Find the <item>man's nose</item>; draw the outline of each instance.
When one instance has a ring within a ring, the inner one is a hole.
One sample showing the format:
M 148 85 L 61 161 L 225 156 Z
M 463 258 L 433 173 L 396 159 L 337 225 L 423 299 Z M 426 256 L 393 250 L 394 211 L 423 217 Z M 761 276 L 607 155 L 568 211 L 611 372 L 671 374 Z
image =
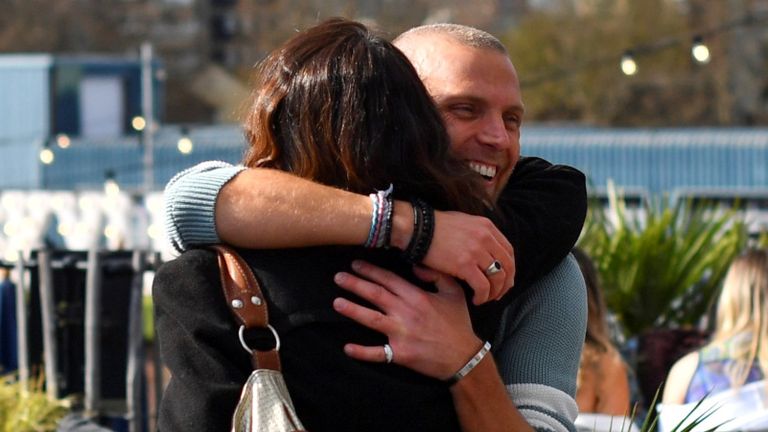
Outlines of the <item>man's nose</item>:
M 480 142 L 486 145 L 492 146 L 499 150 L 505 148 L 509 143 L 509 138 L 503 118 L 497 115 L 487 115 L 482 125 L 482 128 L 478 136 Z

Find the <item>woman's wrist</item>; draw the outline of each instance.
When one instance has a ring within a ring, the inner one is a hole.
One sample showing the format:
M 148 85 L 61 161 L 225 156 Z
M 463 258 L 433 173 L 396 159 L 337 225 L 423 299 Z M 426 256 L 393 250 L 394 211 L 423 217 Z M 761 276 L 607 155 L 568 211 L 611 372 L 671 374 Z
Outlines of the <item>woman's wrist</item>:
M 412 205 L 406 201 L 395 200 L 392 218 L 392 225 L 390 245 L 400 250 L 405 250 L 413 234 L 413 212 Z

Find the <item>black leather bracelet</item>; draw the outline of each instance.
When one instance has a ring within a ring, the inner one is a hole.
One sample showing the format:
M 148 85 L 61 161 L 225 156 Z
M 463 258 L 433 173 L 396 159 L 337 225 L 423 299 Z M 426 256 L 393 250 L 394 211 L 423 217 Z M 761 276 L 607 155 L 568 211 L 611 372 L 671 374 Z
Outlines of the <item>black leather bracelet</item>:
M 424 258 L 428 251 L 434 234 L 434 221 L 435 223 L 434 209 L 422 200 L 418 198 L 411 201 L 413 207 L 414 217 L 414 227 L 410 242 L 403 253 L 404 258 L 410 262 L 416 264 L 420 263 Z

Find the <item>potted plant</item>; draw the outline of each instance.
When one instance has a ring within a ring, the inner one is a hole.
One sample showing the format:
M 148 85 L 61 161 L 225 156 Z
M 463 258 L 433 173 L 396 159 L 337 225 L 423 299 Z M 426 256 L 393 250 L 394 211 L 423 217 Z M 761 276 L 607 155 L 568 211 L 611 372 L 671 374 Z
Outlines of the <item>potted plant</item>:
M 18 381 L 16 375 L 2 375 L 0 379 L 0 432 L 40 432 L 56 430 L 58 423 L 69 411 L 70 400 L 50 399 L 43 390 L 43 381 L 42 376 L 28 387 Z
M 601 206 L 592 206 L 579 246 L 592 256 L 598 268 L 608 307 L 615 315 L 627 338 L 637 344 L 637 357 L 634 364 L 646 406 L 651 406 L 650 400 L 674 361 L 703 342 L 704 334 L 696 328 L 716 298 L 719 287 L 732 260 L 746 245 L 747 233 L 745 224 L 735 209 L 718 209 L 712 205 L 684 202 L 671 205 L 660 201 L 643 203 L 642 211 L 633 214 L 628 210 L 620 193 L 609 183 L 609 207 L 607 211 Z

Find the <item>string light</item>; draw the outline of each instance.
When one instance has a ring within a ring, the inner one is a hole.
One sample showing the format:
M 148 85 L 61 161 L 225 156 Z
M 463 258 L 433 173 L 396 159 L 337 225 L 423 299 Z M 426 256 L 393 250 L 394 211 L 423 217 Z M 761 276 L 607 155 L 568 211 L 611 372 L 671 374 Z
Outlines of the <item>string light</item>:
M 621 60 L 620 66 L 623 73 L 628 76 L 632 76 L 636 74 L 638 70 L 638 67 L 633 55 L 632 51 L 626 51 L 622 57 Z
M 185 127 L 181 127 L 181 136 L 178 141 L 177 144 L 178 151 L 183 154 L 190 154 L 193 150 L 193 143 L 189 135 L 189 130 Z
M 768 13 L 761 14 L 747 14 L 738 18 L 713 27 L 685 35 L 675 35 L 663 37 L 651 42 L 641 44 L 631 47 L 625 51 L 620 60 L 620 67 L 623 74 L 630 76 L 637 74 L 639 70 L 636 58 L 640 56 L 645 56 L 681 45 L 692 42 L 690 54 L 695 62 L 702 65 L 710 62 L 712 54 L 709 48 L 703 41 L 738 28 L 757 25 L 768 22 Z M 562 80 L 589 69 L 617 64 L 616 53 L 602 56 L 583 59 L 566 67 L 559 67 L 528 79 L 521 80 L 521 87 L 528 89 L 550 82 Z
M 71 141 L 67 134 L 58 134 L 56 137 L 56 142 L 59 148 L 63 149 L 67 149 L 71 144 Z
M 49 148 L 48 147 L 44 147 L 40 152 L 39 154 L 39 158 L 42 163 L 46 165 L 50 165 L 54 162 L 55 158 L 54 152 Z
M 137 131 L 143 131 L 146 126 L 146 120 L 141 116 L 136 116 L 132 118 L 131 124 L 133 128 Z
M 711 58 L 709 48 L 705 45 L 701 36 L 695 36 L 692 43 L 691 54 L 693 58 L 697 63 L 702 64 L 708 64 Z

